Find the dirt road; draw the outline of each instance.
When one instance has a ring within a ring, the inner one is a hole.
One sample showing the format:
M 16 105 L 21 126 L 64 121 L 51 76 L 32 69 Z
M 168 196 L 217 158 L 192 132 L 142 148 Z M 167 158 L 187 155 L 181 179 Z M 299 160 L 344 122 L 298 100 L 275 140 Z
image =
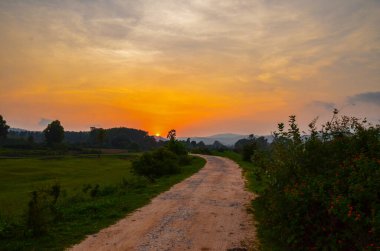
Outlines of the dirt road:
M 254 229 L 251 215 L 247 213 L 246 207 L 254 196 L 245 190 L 241 170 L 236 163 L 226 158 L 201 155 L 208 161 L 204 168 L 193 176 L 174 186 L 168 191 L 154 198 L 150 204 L 136 211 L 117 223 L 93 235 L 87 237 L 83 242 L 74 246 L 71 250 L 136 250 L 140 251 L 153 250 L 225 250 L 244 247 L 252 242 L 254 238 Z

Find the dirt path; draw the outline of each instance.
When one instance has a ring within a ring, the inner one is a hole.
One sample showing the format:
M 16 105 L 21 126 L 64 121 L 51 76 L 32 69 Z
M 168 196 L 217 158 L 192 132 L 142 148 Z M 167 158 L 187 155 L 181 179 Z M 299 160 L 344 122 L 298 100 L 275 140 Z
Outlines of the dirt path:
M 140 251 L 153 250 L 226 250 L 236 248 L 242 248 L 254 240 L 254 229 L 251 215 L 248 214 L 246 208 L 253 195 L 245 190 L 241 170 L 236 163 L 226 158 L 202 155 L 208 161 L 203 169 L 189 178 L 174 186 L 168 191 L 154 198 L 150 204 L 134 212 L 114 225 L 102 230 L 98 233 L 87 237 L 83 242 L 74 246 L 71 250 L 136 250 Z

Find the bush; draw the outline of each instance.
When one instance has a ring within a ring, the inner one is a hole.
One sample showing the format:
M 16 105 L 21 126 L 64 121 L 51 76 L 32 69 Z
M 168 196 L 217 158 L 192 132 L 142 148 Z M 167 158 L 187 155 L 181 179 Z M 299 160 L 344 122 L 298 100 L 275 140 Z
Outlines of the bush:
M 180 171 L 179 165 L 179 161 L 177 155 L 163 147 L 157 149 L 152 152 L 147 152 L 142 155 L 138 160 L 133 161 L 132 166 L 133 171 L 137 174 L 144 176 L 153 182 L 157 178 L 166 175 L 174 174 Z
M 60 194 L 60 184 L 55 184 L 48 188 L 42 188 L 31 192 L 31 199 L 28 204 L 28 208 L 26 216 L 26 224 L 28 228 L 31 232 L 33 236 L 38 236 L 43 234 L 47 231 L 48 227 L 53 220 L 57 219 L 59 215 L 56 207 L 56 203 Z
M 243 146 L 242 153 L 242 157 L 244 161 L 249 161 L 250 163 L 253 153 L 254 155 L 255 148 L 256 148 L 254 143 L 250 142 L 251 143 L 248 143 Z
M 170 139 L 167 144 L 166 146 L 168 150 L 179 156 L 183 155 L 187 155 L 187 151 L 186 147 L 183 143 L 178 141 L 179 140 L 171 139 Z
M 336 112 L 332 121 L 325 124 L 320 131 L 316 130 L 314 120 L 310 125 L 310 134 L 307 138 L 301 137 L 294 115 L 289 118 L 289 130 L 285 131 L 284 125 L 280 124 L 273 143 L 271 152 L 269 156 L 260 156 L 259 162 L 266 164 L 266 172 L 268 182 L 265 190 L 258 199 L 254 201 L 256 216 L 259 221 L 259 233 L 266 243 L 273 242 L 280 250 L 373 250 L 380 245 L 380 127 L 369 125 L 355 118 L 343 117 L 337 119 Z

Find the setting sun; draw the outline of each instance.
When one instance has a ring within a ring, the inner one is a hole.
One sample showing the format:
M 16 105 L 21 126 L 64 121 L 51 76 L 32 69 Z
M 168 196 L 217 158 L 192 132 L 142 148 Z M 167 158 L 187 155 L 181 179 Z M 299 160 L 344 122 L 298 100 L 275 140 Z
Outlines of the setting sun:
M 329 120 L 333 108 L 345 107 L 344 113 L 367 118 L 374 123 L 379 120 L 380 109 L 379 70 L 379 3 L 373 0 L 353 1 L 307 1 L 303 4 L 291 1 L 262 1 L 256 0 L 232 1 L 143 1 L 71 2 L 19 1 L 0 1 L 0 112 L 13 127 L 31 130 L 44 130 L 47 121 L 60 120 L 66 130 L 86 131 L 93 126 L 105 128 L 121 127 L 136 128 L 159 135 L 174 127 L 180 137 L 205 136 L 228 132 L 243 134 L 271 134 L 278 122 L 286 120 L 288 115 L 297 114 L 301 128 L 305 127 L 317 115 L 321 122 Z
M 155 136 L 159 137 L 160 135 L 160 133 L 156 133 Z

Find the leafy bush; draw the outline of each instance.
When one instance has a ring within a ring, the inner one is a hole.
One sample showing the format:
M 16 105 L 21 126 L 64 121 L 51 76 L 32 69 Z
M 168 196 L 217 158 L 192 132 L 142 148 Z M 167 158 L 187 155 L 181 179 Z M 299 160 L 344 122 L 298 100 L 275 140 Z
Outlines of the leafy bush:
M 332 120 L 324 125 L 321 130 L 317 131 L 314 120 L 310 125 L 310 134 L 306 138 L 301 136 L 294 116 L 290 116 L 288 132 L 283 124 L 279 124 L 278 131 L 274 133 L 275 138 L 269 155 L 255 156 L 258 165 L 263 165 L 262 173 L 268 182 L 266 188 L 259 198 L 254 201 L 254 206 L 259 225 L 259 233 L 268 249 L 274 249 L 274 245 L 280 250 L 374 250 L 380 247 L 380 127 L 369 125 L 364 121 L 344 116 L 338 119 L 336 111 Z M 276 244 L 269 246 L 269 242 Z
M 177 155 L 170 151 L 164 147 L 161 147 L 151 152 L 147 152 L 142 155 L 138 160 L 133 161 L 132 166 L 133 171 L 137 174 L 144 176 L 153 182 L 156 178 L 166 175 L 174 174 L 180 171 L 178 158 Z
M 243 161 L 251 162 L 253 157 L 256 155 L 256 157 L 261 154 L 266 154 L 264 153 L 269 150 L 269 145 L 266 138 L 262 136 L 257 138 L 252 134 L 247 138 L 241 139 L 236 142 L 234 146 L 234 151 L 240 153 L 241 153 Z M 257 154 L 258 150 L 260 154 Z
M 242 156 L 244 161 L 251 161 L 252 156 L 254 153 L 256 146 L 253 141 L 248 143 L 243 146 L 242 152 Z
M 169 140 L 166 146 L 168 150 L 179 156 L 183 155 L 187 155 L 187 151 L 186 147 L 183 143 L 178 141 L 179 140 L 170 139 L 172 140 Z
M 26 224 L 28 228 L 34 236 L 38 236 L 46 232 L 50 223 L 59 216 L 58 211 L 55 206 L 57 201 L 60 194 L 60 184 L 54 184 L 49 188 L 42 188 L 31 192 L 31 199 L 28 204 L 28 208 L 26 216 Z

